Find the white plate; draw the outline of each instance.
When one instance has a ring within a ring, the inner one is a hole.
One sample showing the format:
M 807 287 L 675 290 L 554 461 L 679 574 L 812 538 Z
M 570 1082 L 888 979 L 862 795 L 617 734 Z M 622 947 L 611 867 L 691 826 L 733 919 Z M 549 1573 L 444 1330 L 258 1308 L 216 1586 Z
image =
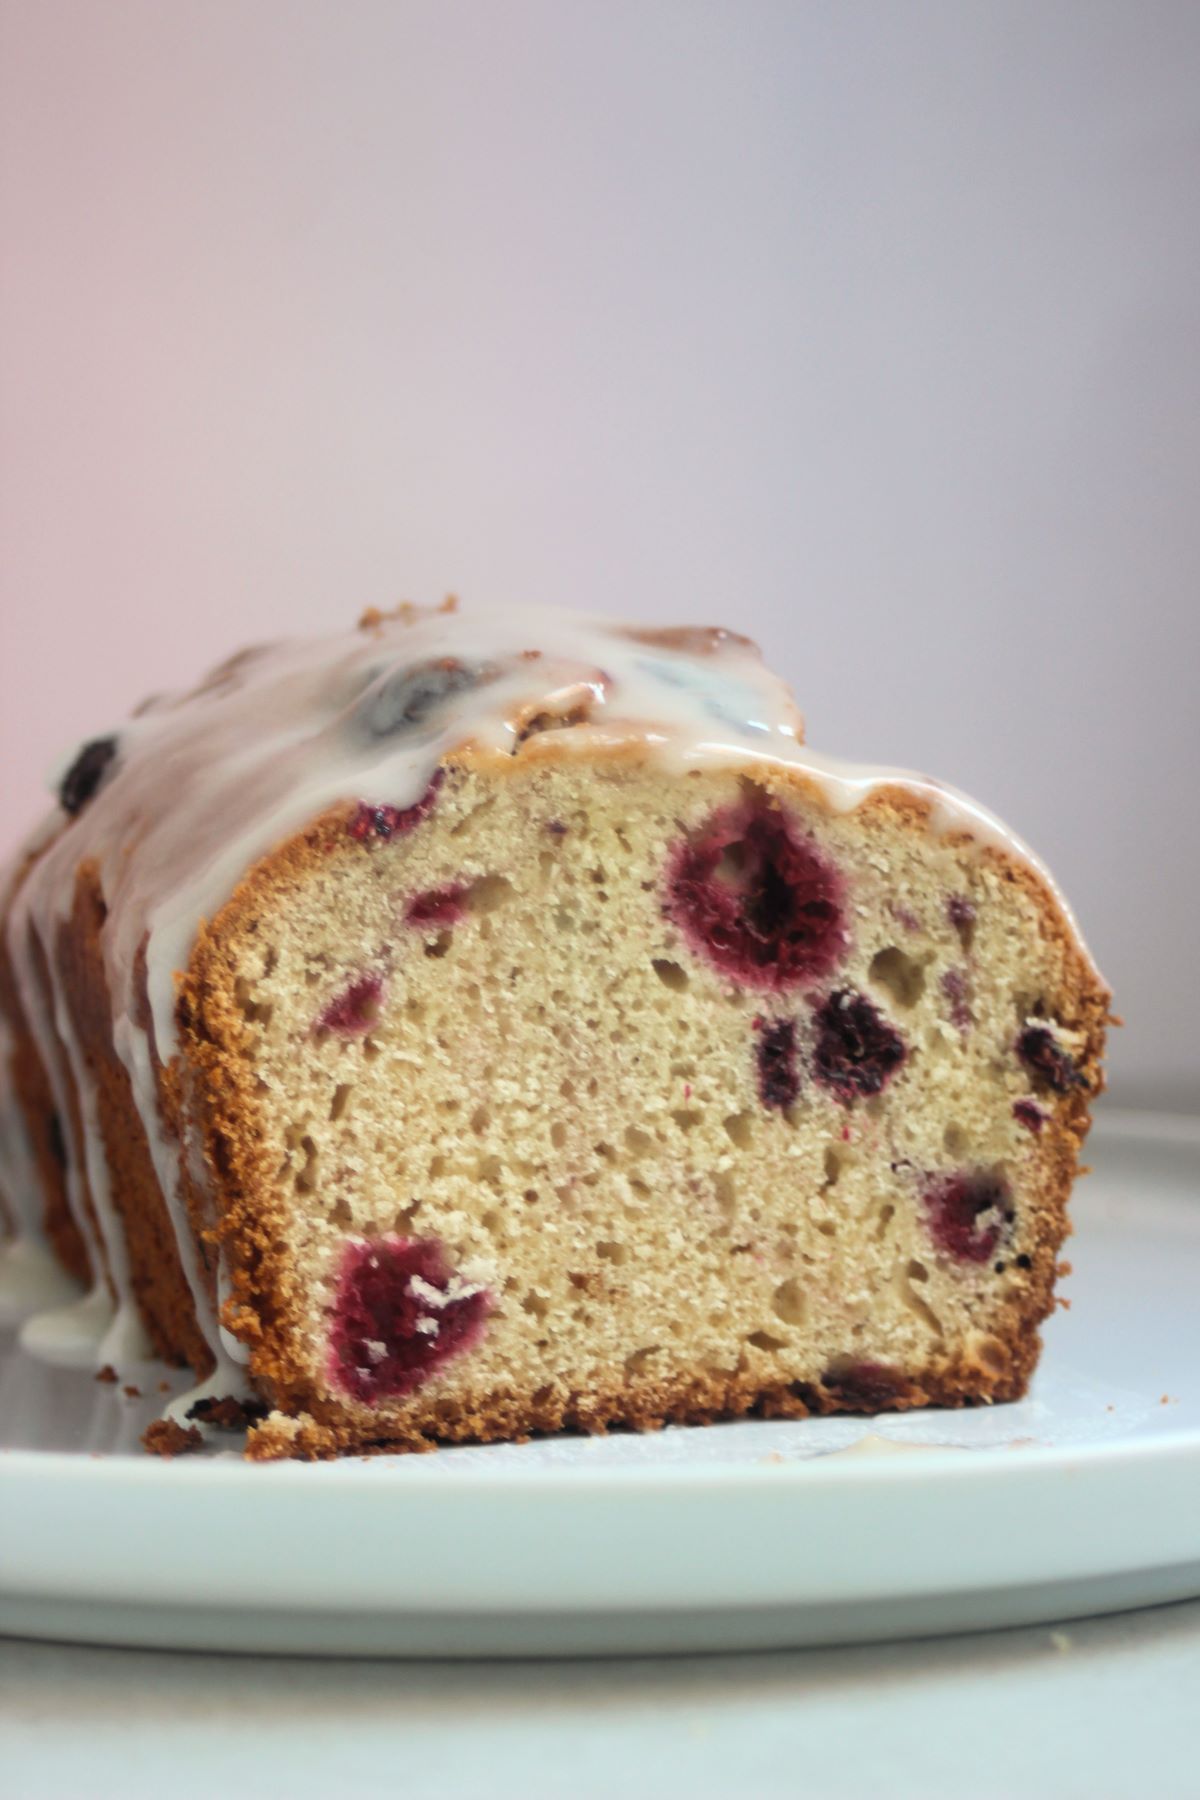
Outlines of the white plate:
M 1011 1407 L 866 1420 L 752 1421 L 711 1428 L 442 1451 L 435 1456 L 358 1459 L 336 1464 L 248 1466 L 230 1453 L 163 1463 L 136 1452 L 137 1437 L 158 1396 L 144 1401 L 10 1353 L 0 1371 L 0 1631 L 31 1636 L 251 1651 L 488 1655 L 721 1649 L 828 1643 L 1027 1623 L 1200 1595 L 1200 1123 L 1108 1114 L 1091 1142 L 1097 1170 L 1076 1195 L 1069 1315 L 1055 1316 L 1031 1397 Z

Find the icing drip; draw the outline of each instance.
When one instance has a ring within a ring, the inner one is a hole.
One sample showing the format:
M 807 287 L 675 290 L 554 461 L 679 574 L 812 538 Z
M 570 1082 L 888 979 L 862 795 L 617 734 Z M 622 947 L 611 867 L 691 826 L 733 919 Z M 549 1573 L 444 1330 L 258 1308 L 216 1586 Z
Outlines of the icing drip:
M 198 1398 L 243 1392 L 246 1351 L 219 1322 L 227 1277 L 219 1265 L 214 1308 L 182 1195 L 180 1159 L 189 1149 L 168 1137 L 160 1116 L 153 1055 L 169 1063 L 176 1050 L 175 977 L 187 965 L 201 920 L 213 918 L 256 862 L 337 803 L 401 813 L 422 803 L 443 757 L 460 746 L 513 755 L 528 736 L 569 725 L 559 741 L 570 752 L 633 742 L 678 771 L 768 763 L 802 772 L 837 810 L 851 810 L 881 788 L 899 788 L 929 804 L 934 832 L 961 832 L 1026 864 L 1049 889 L 1086 956 L 1075 922 L 1047 870 L 999 820 L 967 797 L 922 776 L 840 763 L 807 750 L 792 697 L 746 640 L 725 632 L 635 629 L 559 611 L 523 608 L 474 615 L 401 607 L 392 615 L 368 614 L 356 631 L 243 651 L 188 694 L 155 698 L 104 746 L 104 764 L 93 790 L 73 761 L 72 801 L 89 789 L 69 823 L 61 809 L 43 832 L 40 850 L 9 911 L 8 934 L 21 996 L 66 1129 L 66 1068 L 78 1087 L 85 1142 L 68 1144 L 68 1196 L 97 1271 L 107 1269 L 117 1296 L 115 1315 L 102 1274 L 79 1306 L 29 1320 L 23 1341 L 45 1354 L 82 1354 L 117 1363 L 135 1349 L 127 1261 L 96 1124 L 95 1079 L 77 1045 L 52 961 L 52 1006 L 46 1008 L 29 964 L 33 923 L 49 944 L 70 912 L 80 862 L 95 861 L 107 909 L 101 940 L 118 1054 L 127 1069 L 202 1330 L 217 1362 L 213 1375 L 170 1409 L 181 1420 Z M 16 1214 L 23 1256 L 32 1257 L 31 1168 L 23 1129 L 8 1131 L 0 1180 Z M 104 1254 L 82 1203 L 85 1167 Z M 139 989 L 143 949 L 150 1029 Z

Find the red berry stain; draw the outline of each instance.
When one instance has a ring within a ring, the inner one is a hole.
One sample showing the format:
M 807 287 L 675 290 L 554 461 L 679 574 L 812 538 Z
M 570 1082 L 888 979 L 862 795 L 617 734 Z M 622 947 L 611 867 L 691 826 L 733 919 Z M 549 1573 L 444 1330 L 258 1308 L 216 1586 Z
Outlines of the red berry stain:
M 360 841 L 387 840 L 410 831 L 426 817 L 435 805 L 438 791 L 444 780 L 445 771 L 438 767 L 424 795 L 412 805 L 401 810 L 389 805 L 371 805 L 361 802 L 349 827 L 350 835 Z
M 794 1103 L 800 1091 L 795 1022 L 790 1019 L 778 1019 L 767 1023 L 755 1022 L 759 1035 L 754 1046 L 760 1096 L 764 1107 L 783 1110 Z
M 410 900 L 406 909 L 406 920 L 409 924 L 442 927 L 458 923 L 465 915 L 469 884 L 459 883 L 419 893 Z
M 866 997 L 851 990 L 838 990 L 828 996 L 816 1014 L 817 1037 L 813 1063 L 816 1080 L 844 1105 L 881 1091 L 908 1055 L 902 1038 Z
M 971 985 L 968 973 L 960 968 L 949 968 L 942 974 L 940 986 L 949 1004 L 951 1021 L 959 1031 L 965 1035 L 974 1022 L 970 1006 Z
M 748 801 L 716 812 L 696 835 L 677 846 L 668 871 L 666 909 L 693 950 L 707 957 L 719 971 L 746 986 L 776 992 L 817 981 L 830 972 L 844 954 L 847 941 L 842 909 L 843 880 L 811 841 L 796 831 L 784 814 L 763 802 Z
M 349 1243 L 343 1253 L 331 1340 L 330 1376 L 341 1390 L 366 1405 L 409 1394 L 422 1385 L 435 1371 L 479 1341 L 493 1300 L 486 1290 L 463 1281 L 449 1268 L 441 1240 L 391 1237 Z
M 939 1176 L 926 1188 L 923 1197 L 930 1233 L 937 1247 L 957 1261 L 985 1263 L 994 1252 L 1006 1223 L 1011 1223 L 1014 1216 L 1009 1189 L 1001 1177 L 990 1170 Z
M 1020 1099 L 1013 1103 L 1012 1116 L 1035 1135 L 1041 1132 L 1047 1116 L 1043 1110 L 1035 1101 L 1028 1099 Z
M 343 1035 L 356 1036 L 367 1033 L 378 1018 L 383 992 L 383 978 L 376 974 L 367 974 L 358 979 L 328 1005 L 317 1021 L 315 1029 L 319 1032 L 335 1032 Z
M 1016 1053 L 1031 1075 L 1059 1095 L 1067 1094 L 1074 1087 L 1088 1084 L 1069 1055 L 1057 1041 L 1049 1028 L 1035 1024 L 1026 1026 L 1016 1041 Z

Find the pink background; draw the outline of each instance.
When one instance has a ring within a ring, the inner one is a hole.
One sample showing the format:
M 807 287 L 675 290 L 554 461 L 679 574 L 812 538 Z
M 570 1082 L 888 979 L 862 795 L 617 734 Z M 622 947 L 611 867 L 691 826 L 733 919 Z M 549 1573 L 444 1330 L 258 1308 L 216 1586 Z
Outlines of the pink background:
M 479 605 L 521 597 L 748 629 L 792 679 L 819 748 L 925 767 L 980 794 L 1050 856 L 1073 897 L 1129 1024 L 1113 1052 L 1121 1097 L 1200 1104 L 1196 823 L 1200 420 L 1200 10 L 1188 0 L 710 4 L 703 0 L 429 0 L 9 0 L 0 10 L 0 344 L 3 390 L 0 484 L 0 834 L 9 841 L 34 817 L 44 772 L 66 746 L 109 727 L 147 691 L 182 681 L 241 641 L 350 621 L 363 606 L 457 591 Z

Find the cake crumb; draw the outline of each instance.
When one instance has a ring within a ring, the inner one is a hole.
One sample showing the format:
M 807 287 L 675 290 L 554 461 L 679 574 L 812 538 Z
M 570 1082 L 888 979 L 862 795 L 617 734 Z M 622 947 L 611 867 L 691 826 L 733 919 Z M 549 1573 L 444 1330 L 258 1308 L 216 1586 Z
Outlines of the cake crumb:
M 227 1430 L 244 1430 L 251 1424 L 265 1415 L 265 1408 L 261 1403 L 240 1400 L 234 1396 L 229 1395 L 218 1398 L 210 1397 L 199 1400 L 187 1412 L 188 1419 Z
M 141 1443 L 148 1453 L 167 1458 L 171 1458 L 201 1449 L 203 1442 L 202 1435 L 196 1426 L 182 1427 L 173 1419 L 163 1418 L 153 1422 L 142 1435 Z
M 125 1384 L 122 1390 L 125 1396 L 132 1399 L 138 1399 L 142 1397 L 141 1391 L 136 1385 L 130 1384 Z
M 104 1364 L 95 1374 L 94 1379 L 98 1382 L 114 1384 L 118 1381 L 117 1373 L 111 1364 Z
M 1050 1643 L 1056 1651 L 1063 1654 L 1068 1653 L 1073 1647 L 1073 1641 L 1067 1632 L 1053 1630 L 1050 1634 Z

